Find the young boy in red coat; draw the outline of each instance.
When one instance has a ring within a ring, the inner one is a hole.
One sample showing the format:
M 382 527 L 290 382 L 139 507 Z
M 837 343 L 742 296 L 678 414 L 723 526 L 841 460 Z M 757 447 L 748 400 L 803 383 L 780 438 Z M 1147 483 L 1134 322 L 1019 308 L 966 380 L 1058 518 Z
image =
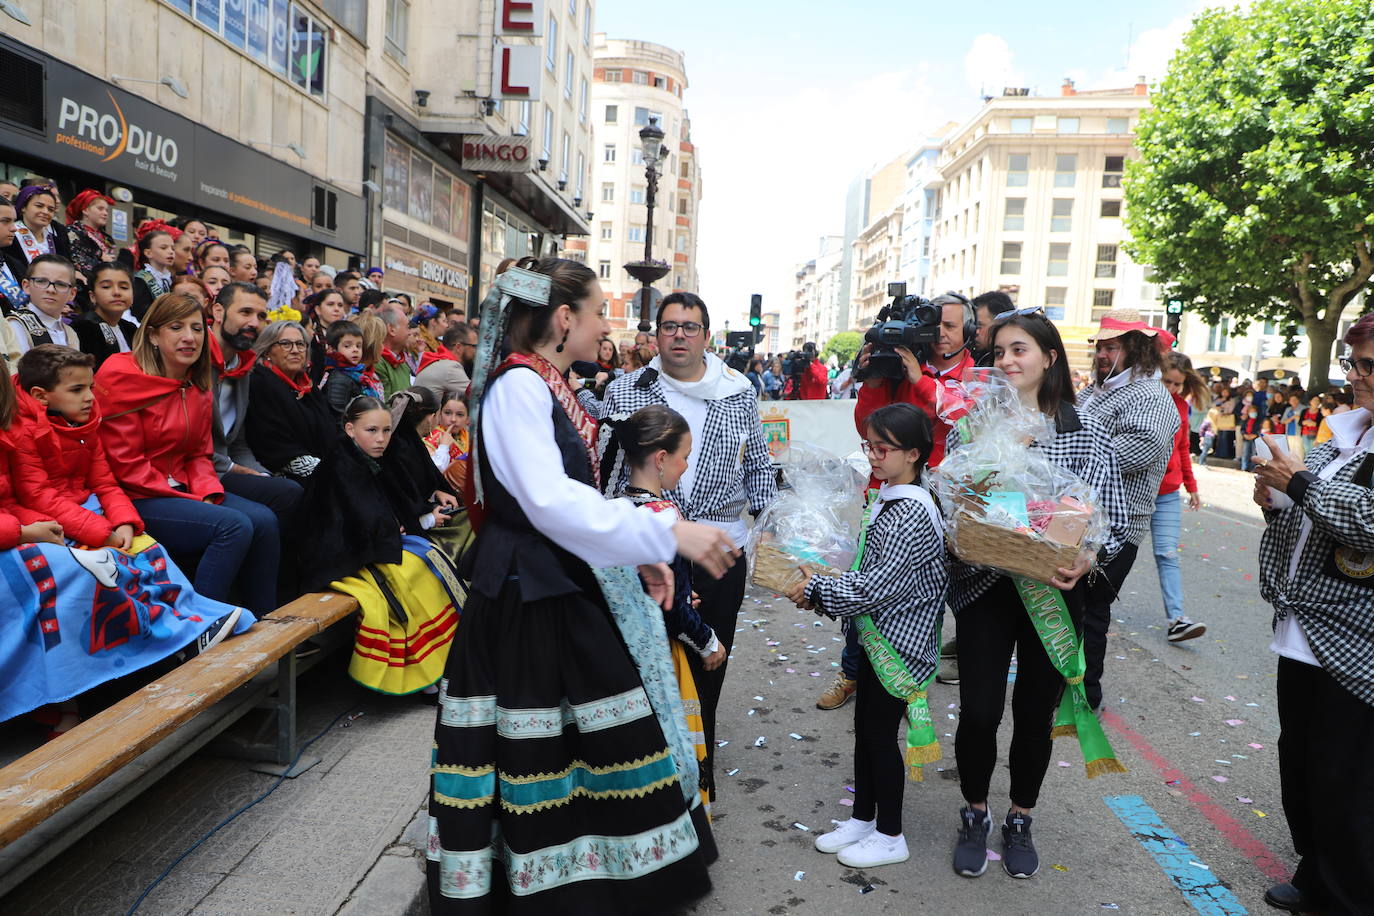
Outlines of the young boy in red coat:
M 17 457 L 15 483 L 22 523 L 54 518 L 62 527 L 66 537 L 85 547 L 113 547 L 126 551 L 143 528 L 143 522 L 114 477 L 97 433 L 101 420 L 92 389 L 94 357 L 69 347 L 46 344 L 29 349 L 19 361 L 15 382 L 18 392 L 16 427 L 23 429 L 16 435 L 26 444 Z

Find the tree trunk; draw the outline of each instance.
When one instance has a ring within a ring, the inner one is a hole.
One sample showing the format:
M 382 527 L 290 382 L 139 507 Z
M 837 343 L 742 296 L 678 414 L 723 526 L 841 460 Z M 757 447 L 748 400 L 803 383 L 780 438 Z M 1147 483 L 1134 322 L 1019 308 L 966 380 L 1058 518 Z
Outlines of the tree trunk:
M 1331 356 L 1339 320 L 1335 326 L 1323 319 L 1311 319 L 1304 322 L 1309 342 L 1309 375 L 1307 387 L 1308 397 L 1325 392 L 1329 386 Z

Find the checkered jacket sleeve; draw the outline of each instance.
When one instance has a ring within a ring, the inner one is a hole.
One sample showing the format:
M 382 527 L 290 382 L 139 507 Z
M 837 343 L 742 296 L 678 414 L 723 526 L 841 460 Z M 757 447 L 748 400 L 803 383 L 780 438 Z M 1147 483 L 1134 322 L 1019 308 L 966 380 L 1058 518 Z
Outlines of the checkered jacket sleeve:
M 903 658 L 918 681 L 927 678 L 939 660 L 939 628 L 948 586 L 943 533 L 936 530 L 925 510 L 914 499 L 902 499 L 888 503 L 870 525 L 859 570 L 844 572 L 839 577 L 813 576 L 805 594 L 820 612 L 832 617 L 850 617 L 871 613 L 876 626 Z
M 1104 427 L 1117 456 L 1117 462 L 1130 519 L 1124 540 L 1129 543 L 1139 543 L 1148 529 L 1161 482 L 1164 476 L 1180 422 L 1178 410 L 1168 392 L 1157 379 L 1144 379 L 1107 392 L 1095 387 L 1088 389 L 1081 398 L 1080 413 L 1098 419 Z
M 1374 491 L 1351 480 L 1366 457 L 1359 454 L 1328 480 L 1315 480 L 1307 489 L 1300 504 L 1278 511 L 1265 511 L 1269 523 L 1260 543 L 1261 596 L 1275 607 L 1274 622 L 1295 613 L 1314 655 L 1337 681 L 1369 705 L 1374 705 L 1374 579 L 1366 584 L 1332 574 L 1329 567 L 1338 548 L 1347 548 L 1355 561 L 1374 561 L 1374 507 Z M 1315 474 L 1337 457 L 1337 447 L 1328 441 L 1306 455 L 1305 466 Z M 1299 556 L 1294 576 L 1288 574 L 1304 518 L 1312 519 L 1312 527 Z

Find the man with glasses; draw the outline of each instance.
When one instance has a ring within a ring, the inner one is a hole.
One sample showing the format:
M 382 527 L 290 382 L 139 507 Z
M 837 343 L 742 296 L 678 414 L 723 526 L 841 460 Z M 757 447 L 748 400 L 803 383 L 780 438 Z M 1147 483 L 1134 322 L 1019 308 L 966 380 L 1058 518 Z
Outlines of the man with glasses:
M 618 495 L 628 482 L 629 468 L 616 456 L 611 433 L 615 422 L 649 405 L 665 404 L 686 418 L 693 436 L 686 469 L 677 488 L 667 493 L 687 520 L 709 524 L 726 531 L 737 545 L 744 545 L 748 527 L 740 518 L 746 508 L 756 516 L 776 498 L 776 485 L 752 383 L 705 349 L 710 336 L 708 306 L 696 294 L 679 292 L 664 297 L 657 312 L 657 352 L 648 365 L 611 381 L 601 402 L 587 389 L 578 392 L 579 401 L 595 416 L 607 420 L 602 427 L 603 470 L 608 495 Z M 703 669 L 702 658 L 716 649 L 715 644 L 687 654 L 701 701 L 707 755 L 701 781 L 714 797 L 712 768 L 716 714 L 746 584 L 747 564 L 737 563 L 719 581 L 694 565 L 691 584 L 700 597 L 699 614 L 725 648 L 727 660 L 711 672 Z
M 12 312 L 8 320 L 14 332 L 20 355 L 37 345 L 48 343 L 71 347 L 75 342 L 75 335 L 70 334 L 62 318 L 75 293 L 75 269 L 73 263 L 60 255 L 45 254 L 37 256 L 29 265 L 21 287 L 29 302 Z

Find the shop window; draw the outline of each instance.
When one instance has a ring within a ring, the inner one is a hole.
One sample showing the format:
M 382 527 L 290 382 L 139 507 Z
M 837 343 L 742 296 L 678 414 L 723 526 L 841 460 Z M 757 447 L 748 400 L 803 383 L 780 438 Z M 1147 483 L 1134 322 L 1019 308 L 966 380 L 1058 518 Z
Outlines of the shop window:
M 411 177 L 409 205 L 410 215 L 424 223 L 430 223 L 432 218 L 433 169 L 431 163 L 417 153 L 411 153 Z
M 446 233 L 452 233 L 452 205 L 451 201 L 453 182 L 452 176 L 437 167 L 434 171 L 433 224 L 436 229 Z
M 408 209 L 410 156 L 406 148 L 396 139 L 388 135 L 385 144 L 384 175 L 384 206 L 405 213 Z

